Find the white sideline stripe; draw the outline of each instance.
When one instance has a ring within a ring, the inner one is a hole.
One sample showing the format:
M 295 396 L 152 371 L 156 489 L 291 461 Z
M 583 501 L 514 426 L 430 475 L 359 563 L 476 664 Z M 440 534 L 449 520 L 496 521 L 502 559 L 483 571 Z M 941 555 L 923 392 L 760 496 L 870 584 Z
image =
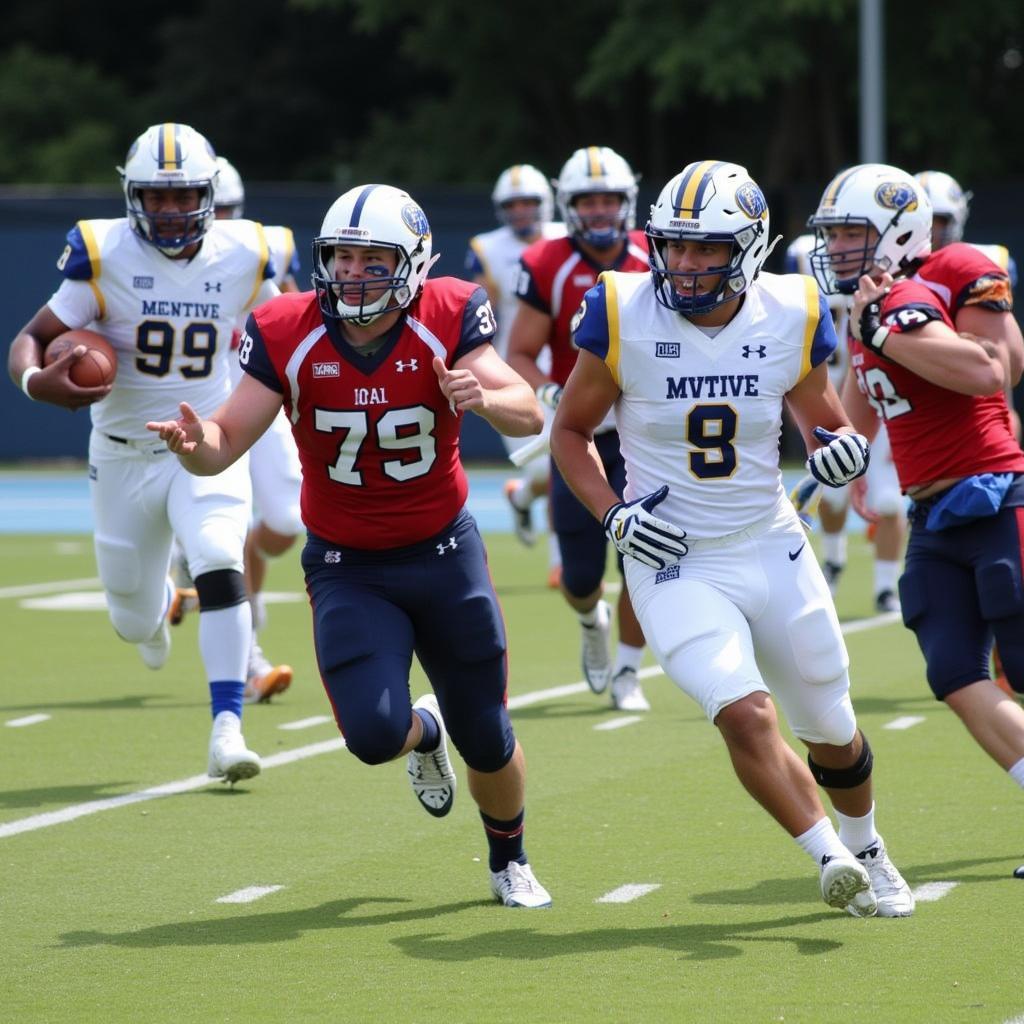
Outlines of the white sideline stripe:
M 23 717 L 9 720 L 4 725 L 16 728 L 37 724 L 49 720 L 51 715 L 43 713 L 38 713 Z
M 882 725 L 883 728 L 891 730 L 905 730 L 923 722 L 926 720 L 924 716 L 902 716 Z
M 593 727 L 595 731 L 608 731 L 618 729 L 642 720 L 640 715 L 632 715 L 613 719 L 598 724 Z
M 660 888 L 662 884 L 644 884 L 636 883 L 621 886 L 598 898 L 595 903 L 616 903 L 620 904 L 631 902 Z
M 0 825 L 0 839 L 60 824 L 86 816 L 166 796 L 181 794 L 213 785 L 215 781 L 206 774 L 202 774 L 115 797 L 87 802 L 9 822 Z M 261 759 L 264 770 L 344 748 L 346 743 L 342 737 L 269 756 Z
M 219 903 L 228 904 L 250 903 L 272 893 L 282 890 L 285 886 L 279 885 L 269 886 L 250 886 L 218 898 L 215 902 Z
M 98 577 L 57 581 L 0 588 L 0 598 L 17 598 L 39 594 L 54 593 L 71 589 L 99 585 L 101 581 Z
M 917 902 L 934 902 L 944 897 L 951 891 L 958 886 L 959 882 L 933 882 L 926 883 L 912 890 L 914 897 Z
M 334 721 L 330 716 L 322 715 L 318 715 L 282 724 L 278 726 L 279 729 L 288 731 L 305 729 Z
M 0 839 L 74 820 L 81 817 L 165 796 L 180 794 L 210 785 L 212 781 L 207 775 L 203 774 L 116 797 L 88 802 L 0 824 Z M 262 767 L 266 769 L 331 752 L 345 747 L 345 740 L 340 737 L 262 758 Z M 508 707 L 512 710 L 553 698 L 586 691 L 588 687 L 584 681 L 509 698 Z M 856 620 L 843 627 L 843 632 L 858 631 L 895 620 L 899 613 L 887 613 L 870 619 Z M 639 678 L 647 678 L 662 673 L 660 666 L 649 666 L 638 673 Z

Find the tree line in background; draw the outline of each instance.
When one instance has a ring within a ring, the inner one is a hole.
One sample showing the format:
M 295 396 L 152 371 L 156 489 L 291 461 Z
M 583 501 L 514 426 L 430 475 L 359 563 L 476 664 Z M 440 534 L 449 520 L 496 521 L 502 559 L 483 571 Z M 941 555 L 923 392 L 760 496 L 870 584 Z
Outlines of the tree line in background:
M 589 144 L 613 145 L 651 182 L 663 181 L 692 159 L 711 157 L 744 162 L 766 187 L 827 180 L 837 168 L 858 161 L 858 1 L 854 0 L 746 0 L 739 4 L 684 0 L 579 0 L 575 5 L 523 0 L 511 5 L 449 0 L 179 0 L 173 5 L 107 0 L 101 6 L 20 0 L 5 7 L 5 41 L 0 44 L 0 184 L 110 183 L 130 141 L 149 123 L 179 120 L 198 128 L 253 181 L 330 181 L 341 187 L 366 179 L 403 183 L 487 183 L 510 162 L 532 162 L 554 175 L 573 148 Z M 967 183 L 1019 177 L 1024 166 L 1024 135 L 1017 126 L 1024 87 L 1024 3 L 970 5 L 963 0 L 931 0 L 923 16 L 892 0 L 885 4 L 888 160 L 912 170 L 936 166 Z

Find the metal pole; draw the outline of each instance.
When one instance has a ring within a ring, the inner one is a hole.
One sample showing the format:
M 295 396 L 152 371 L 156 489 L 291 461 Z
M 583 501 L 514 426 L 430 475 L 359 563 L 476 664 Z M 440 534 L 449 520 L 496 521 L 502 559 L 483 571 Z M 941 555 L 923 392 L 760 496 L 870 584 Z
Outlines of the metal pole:
M 885 162 L 885 128 L 884 105 L 885 88 L 884 69 L 885 44 L 882 11 L 884 0 L 860 0 L 859 48 L 860 108 L 860 162 Z

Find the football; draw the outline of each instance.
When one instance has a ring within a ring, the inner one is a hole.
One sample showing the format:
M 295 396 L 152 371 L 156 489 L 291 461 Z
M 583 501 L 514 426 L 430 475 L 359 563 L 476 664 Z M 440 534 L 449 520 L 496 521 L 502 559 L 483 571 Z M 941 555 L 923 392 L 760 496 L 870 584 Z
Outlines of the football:
M 117 368 L 116 352 L 108 340 L 99 333 L 84 329 L 68 331 L 53 339 L 45 349 L 44 358 L 45 365 L 50 365 L 70 349 L 83 345 L 88 349 L 87 353 L 70 368 L 70 379 L 80 387 L 94 387 L 113 383 Z

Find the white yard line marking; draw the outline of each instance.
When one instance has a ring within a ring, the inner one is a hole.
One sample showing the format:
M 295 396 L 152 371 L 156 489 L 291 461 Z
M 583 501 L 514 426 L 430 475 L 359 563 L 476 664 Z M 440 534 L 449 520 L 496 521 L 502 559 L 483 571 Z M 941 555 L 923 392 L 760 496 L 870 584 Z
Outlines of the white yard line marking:
M 279 729 L 289 731 L 300 730 L 331 722 L 334 720 L 329 716 L 322 715 L 318 715 L 282 724 L 278 726 Z
M 56 581 L 0 588 L 0 598 L 19 598 L 39 594 L 56 593 L 74 588 L 77 588 L 100 585 L 100 578 L 90 578 Z
M 841 624 L 841 630 L 844 635 L 854 634 L 869 629 L 894 623 L 902 623 L 901 612 L 889 612 L 863 619 L 854 620 Z
M 282 890 L 285 886 L 279 885 L 269 886 L 250 886 L 218 898 L 215 902 L 226 904 L 233 904 L 250 903 L 272 893 Z
M 598 724 L 593 727 L 595 731 L 609 731 L 621 728 L 642 720 L 640 715 L 632 715 L 613 719 Z
M 37 724 L 49 720 L 51 715 L 43 713 L 38 713 L 23 717 L 9 720 L 4 724 L 8 727 L 17 728 Z
M 883 728 L 891 730 L 905 730 L 923 722 L 926 720 L 924 716 L 901 716 L 883 725 Z
M 958 886 L 959 882 L 933 882 L 929 883 L 925 883 L 912 890 L 914 897 L 917 902 L 934 902 L 944 897 L 951 891 Z
M 621 886 L 598 898 L 595 903 L 610 903 L 621 904 L 631 902 L 660 888 L 661 884 L 647 884 L 635 883 Z
M 1003 1024 L 1024 1024 L 1024 1014 L 1021 1014 L 1005 1021 Z

